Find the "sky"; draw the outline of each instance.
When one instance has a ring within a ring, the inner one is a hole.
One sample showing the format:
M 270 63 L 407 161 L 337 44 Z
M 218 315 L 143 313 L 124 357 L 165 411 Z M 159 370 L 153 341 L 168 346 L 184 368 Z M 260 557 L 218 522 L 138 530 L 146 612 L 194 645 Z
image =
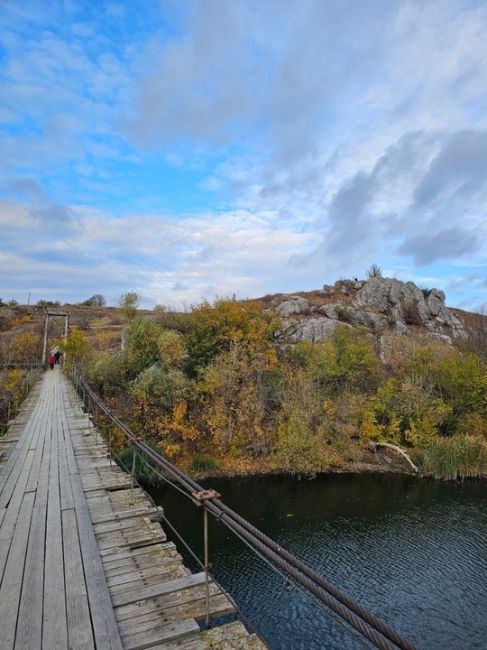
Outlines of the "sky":
M 487 2 L 455 0 L 122 0 L 0 0 L 0 297 L 26 303 L 43 299 L 78 302 L 100 292 L 113 305 L 125 291 L 137 291 L 144 306 L 159 304 L 178 310 L 218 296 L 255 297 L 271 293 L 318 289 L 341 278 L 364 278 L 370 265 L 378 263 L 384 275 L 446 291 L 448 305 L 475 310 L 487 304 Z

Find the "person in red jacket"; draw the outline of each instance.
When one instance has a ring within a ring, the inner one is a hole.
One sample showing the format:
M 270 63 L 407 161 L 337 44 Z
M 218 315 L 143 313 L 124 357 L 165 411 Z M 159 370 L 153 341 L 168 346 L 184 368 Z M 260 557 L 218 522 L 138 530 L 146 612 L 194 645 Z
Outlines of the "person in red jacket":
M 54 355 L 51 355 L 49 361 L 49 363 L 51 370 L 54 368 L 55 363 L 55 359 Z

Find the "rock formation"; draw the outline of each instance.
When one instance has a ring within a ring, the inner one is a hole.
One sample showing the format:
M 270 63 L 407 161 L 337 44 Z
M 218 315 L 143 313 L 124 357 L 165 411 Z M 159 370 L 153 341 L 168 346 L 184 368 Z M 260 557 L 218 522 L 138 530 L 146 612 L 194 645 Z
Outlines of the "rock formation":
M 309 293 L 310 299 L 299 295 L 281 295 L 274 298 L 270 306 L 285 317 L 286 335 L 289 342 L 306 341 L 321 341 L 331 336 L 339 326 L 363 326 L 376 336 L 389 331 L 405 335 L 422 330 L 427 336 L 450 343 L 454 338 L 467 338 L 467 332 L 462 322 L 445 306 L 445 293 L 436 289 L 421 289 L 412 282 L 404 282 L 391 278 L 373 277 L 366 281 L 348 280 L 338 280 L 333 287 L 326 284 L 321 291 Z

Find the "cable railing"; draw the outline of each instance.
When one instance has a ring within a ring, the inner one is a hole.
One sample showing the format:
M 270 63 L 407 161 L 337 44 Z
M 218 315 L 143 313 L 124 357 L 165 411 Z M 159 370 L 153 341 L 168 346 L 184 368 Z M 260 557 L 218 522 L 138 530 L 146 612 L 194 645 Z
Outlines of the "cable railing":
M 208 574 L 208 540 L 207 513 L 211 514 L 231 531 L 274 570 L 284 577 L 287 582 L 291 582 L 306 599 L 312 601 L 323 612 L 323 606 L 346 624 L 347 631 L 353 635 L 353 629 L 379 650 L 415 650 L 413 644 L 399 634 L 390 626 L 368 611 L 362 606 L 258 529 L 225 504 L 217 492 L 204 488 L 136 435 L 105 405 L 88 384 L 77 369 L 73 369 L 73 383 L 84 404 L 85 410 L 91 413 L 96 424 L 101 414 L 124 435 L 126 441 L 133 449 L 131 475 L 134 482 L 136 457 L 140 454 L 150 461 L 150 465 L 163 471 L 161 477 L 173 486 L 196 504 L 204 508 L 204 535 L 205 573 Z M 112 454 L 110 427 L 107 442 L 111 458 Z

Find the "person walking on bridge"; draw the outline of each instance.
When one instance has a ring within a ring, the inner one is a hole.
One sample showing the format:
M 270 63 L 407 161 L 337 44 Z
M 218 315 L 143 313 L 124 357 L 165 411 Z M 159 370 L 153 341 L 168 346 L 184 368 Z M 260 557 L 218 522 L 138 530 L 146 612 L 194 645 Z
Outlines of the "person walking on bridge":
M 49 364 L 52 371 L 53 370 L 55 363 L 55 359 L 54 355 L 51 355 L 49 360 Z

